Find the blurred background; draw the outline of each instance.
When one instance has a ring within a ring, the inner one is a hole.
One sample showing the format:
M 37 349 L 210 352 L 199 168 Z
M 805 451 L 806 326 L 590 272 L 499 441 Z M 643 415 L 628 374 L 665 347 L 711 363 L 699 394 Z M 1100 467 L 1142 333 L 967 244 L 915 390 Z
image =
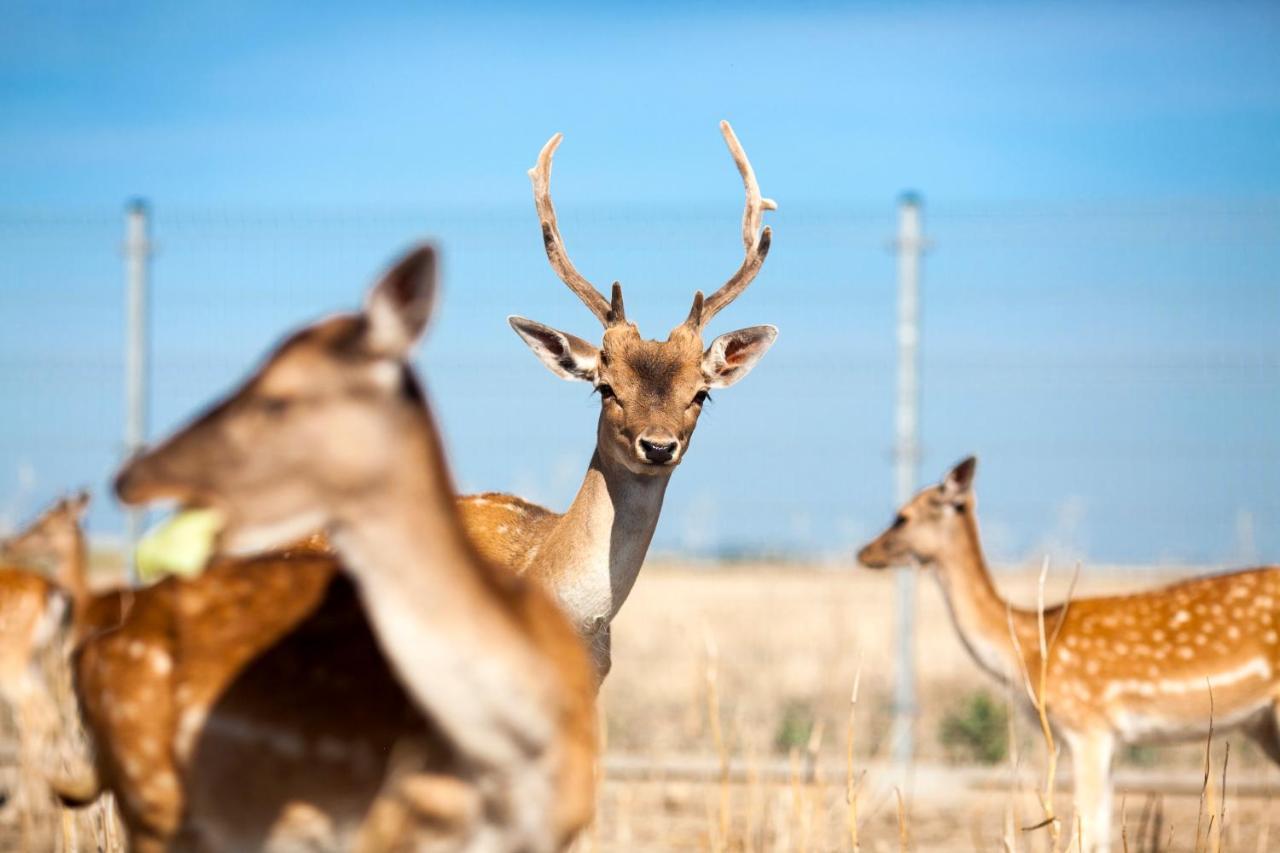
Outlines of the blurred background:
M 654 4 L 611 11 L 555 2 L 528 10 L 485 3 L 447 12 L 414 5 L 196 3 L 168 6 L 7 4 L 0 44 L 0 516 L 10 526 L 71 484 L 102 489 L 122 452 L 124 413 L 124 205 L 139 196 L 151 206 L 151 436 L 162 434 L 240 376 L 287 326 L 356 303 L 365 284 L 406 244 L 430 235 L 448 251 L 444 309 L 422 357 L 464 489 L 511 490 L 562 508 L 575 492 L 590 455 L 597 405 L 586 386 L 558 382 L 533 359 L 503 321 L 514 312 L 593 338 L 597 324 L 547 267 L 524 173 L 552 132 L 565 132 L 553 183 L 564 235 L 576 264 L 602 288 L 619 278 L 643 334 L 660 338 L 685 315 L 693 290 L 716 288 L 740 262 L 741 186 L 715 124 L 731 119 L 768 195 L 778 200 L 773 254 L 751 290 L 716 321 L 713 333 L 770 321 L 781 339 L 749 381 L 717 395 L 671 488 L 655 549 L 700 557 L 764 555 L 842 559 L 893 512 L 897 198 L 907 189 L 923 196 L 920 475 L 931 482 L 963 454 L 978 453 L 987 547 L 1000 559 L 1052 557 L 1114 563 L 1237 563 L 1280 554 L 1280 16 L 1274 3 L 1112 4 Z M 104 497 L 91 517 L 96 537 L 118 536 L 122 518 Z

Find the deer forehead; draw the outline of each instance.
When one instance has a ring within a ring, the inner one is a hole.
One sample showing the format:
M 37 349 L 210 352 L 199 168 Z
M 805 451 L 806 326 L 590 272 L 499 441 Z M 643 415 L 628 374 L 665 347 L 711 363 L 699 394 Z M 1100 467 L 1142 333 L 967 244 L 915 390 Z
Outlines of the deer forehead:
M 925 521 L 938 518 L 946 507 L 946 502 L 938 493 L 937 488 L 930 488 L 919 494 L 908 504 L 903 513 L 912 521 Z
M 316 389 L 317 383 L 326 373 L 322 359 L 314 353 L 298 350 L 281 352 L 268 363 L 257 376 L 251 388 L 252 392 L 272 396 L 283 396 L 299 394 Z
M 628 333 L 624 330 L 606 332 L 601 361 L 604 374 L 616 385 L 646 389 L 658 393 L 666 393 L 687 385 L 695 385 L 701 383 L 701 343 L 689 336 L 674 336 L 666 341 L 642 340 L 631 326 Z
M 358 344 L 365 325 L 357 316 L 339 316 L 319 323 L 300 332 L 282 344 L 268 360 L 255 379 L 255 390 L 267 394 L 286 394 L 317 390 L 324 387 L 324 383 L 338 380 L 351 372 L 376 365 L 377 361 L 363 358 Z

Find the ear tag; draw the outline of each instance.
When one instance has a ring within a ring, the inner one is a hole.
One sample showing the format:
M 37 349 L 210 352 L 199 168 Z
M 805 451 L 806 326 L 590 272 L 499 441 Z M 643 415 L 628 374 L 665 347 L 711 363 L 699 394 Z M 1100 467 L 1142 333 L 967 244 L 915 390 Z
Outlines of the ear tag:
M 186 509 L 179 512 L 152 528 L 139 542 L 136 549 L 138 579 L 150 583 L 170 574 L 188 577 L 198 575 L 205 567 L 212 552 L 216 538 L 224 523 L 223 515 L 215 509 Z

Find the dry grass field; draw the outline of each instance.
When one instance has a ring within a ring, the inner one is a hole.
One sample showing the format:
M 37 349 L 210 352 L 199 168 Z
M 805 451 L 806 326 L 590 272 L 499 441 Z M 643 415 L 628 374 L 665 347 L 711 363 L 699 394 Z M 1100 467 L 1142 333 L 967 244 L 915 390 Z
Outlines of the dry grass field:
M 893 576 L 857 568 L 772 565 L 695 569 L 674 563 L 648 566 L 614 626 L 614 668 L 602 696 L 609 748 L 608 778 L 602 796 L 598 847 L 611 850 L 852 850 L 846 791 L 852 686 L 861 661 L 861 687 L 852 726 L 860 843 L 867 850 L 897 850 L 902 842 L 896 789 L 901 790 L 908 846 L 916 850 L 1003 850 L 1008 824 L 1034 826 L 1043 817 L 1033 790 L 1042 783 L 1045 749 L 1031 718 L 1018 707 L 1013 717 L 1021 793 L 1012 795 L 1010 759 L 982 764 L 977 749 L 943 745 L 943 730 L 959 721 L 987 734 L 1002 731 L 1008 694 L 975 666 L 954 631 L 936 583 L 922 575 L 920 590 L 918 767 L 907 777 L 887 764 L 895 612 Z M 1214 849 L 1212 842 L 1194 843 L 1204 775 L 1204 743 L 1122 750 L 1117 765 L 1128 818 L 1129 850 L 1150 849 L 1153 833 L 1161 839 L 1157 849 Z M 1225 740 L 1230 740 L 1225 849 L 1268 849 L 1266 787 L 1280 778 L 1250 741 L 1235 735 L 1215 743 L 1201 839 L 1217 804 Z M 1204 570 L 1083 568 L 1076 596 L 1132 591 Z M 1034 608 L 1038 565 L 1001 572 L 996 582 L 1014 602 Z M 1062 567 L 1050 575 L 1046 598 L 1056 600 L 1066 592 L 1073 569 Z M 1012 833 L 1019 849 L 1045 849 L 1049 836 L 1043 831 Z M 1063 759 L 1058 812 L 1070 814 L 1069 761 Z M 980 695 L 1001 715 L 995 724 L 972 720 Z M 732 784 L 722 786 L 720 739 Z M 718 710 L 719 734 L 710 718 Z
M 614 668 L 601 698 L 607 747 L 597 824 L 578 848 L 584 851 L 668 851 L 864 850 L 1046 850 L 1047 830 L 1022 831 L 1043 817 L 1034 792 L 1043 782 L 1044 748 L 1028 716 L 1015 713 L 1012 758 L 1005 742 L 1007 694 L 976 668 L 957 639 L 935 584 L 921 578 L 919 762 L 907 775 L 887 763 L 894 616 L 892 576 L 854 568 L 775 565 L 708 567 L 659 562 L 647 567 L 614 628 Z M 1213 744 L 1211 785 L 1203 792 L 1205 744 L 1136 749 L 1120 754 L 1119 773 L 1129 850 L 1266 850 L 1270 842 L 1269 788 L 1280 779 L 1251 744 L 1234 735 Z M 114 850 L 119 840 L 102 807 L 66 818 L 25 781 L 13 744 L 13 720 L 0 715 L 0 850 Z M 1135 589 L 1191 572 L 1089 568 L 1083 571 L 1076 595 Z M 1015 602 L 1034 604 L 1036 571 L 1028 567 L 999 575 L 998 584 Z M 1064 759 L 1057 799 L 1059 813 L 1070 815 L 1070 765 Z M 1071 570 L 1065 567 L 1050 577 L 1050 597 L 1064 593 Z M 1224 822 L 1221 774 L 1227 739 L 1230 743 Z M 851 826 L 848 779 L 855 779 L 856 833 Z M 861 663 L 857 708 L 849 699 Z

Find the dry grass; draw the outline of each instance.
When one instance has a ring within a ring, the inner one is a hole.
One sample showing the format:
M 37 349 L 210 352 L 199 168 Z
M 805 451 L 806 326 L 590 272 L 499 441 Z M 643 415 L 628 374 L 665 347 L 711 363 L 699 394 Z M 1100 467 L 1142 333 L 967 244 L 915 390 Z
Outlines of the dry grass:
M 1055 792 L 1070 801 L 1069 763 L 1056 781 L 1045 774 L 1044 733 L 1037 716 L 1019 714 L 1011 720 L 1011 772 L 987 771 L 979 785 L 967 768 L 945 766 L 946 754 L 936 736 L 943 713 L 976 687 L 1000 689 L 974 665 L 956 636 L 939 593 L 931 582 L 921 587 L 919 770 L 905 781 L 884 765 L 893 661 L 893 586 L 887 575 L 861 570 L 820 570 L 782 565 L 693 571 L 678 565 L 647 567 L 614 629 L 615 668 L 606 687 L 611 753 L 668 767 L 643 780 L 613 772 L 602 793 L 602 849 L 725 850 L 724 816 L 717 807 L 712 824 L 703 803 L 723 793 L 723 749 L 735 760 L 752 755 L 757 777 L 741 774 L 730 786 L 729 850 L 896 850 L 906 828 L 912 850 L 1074 849 L 1079 827 L 1065 824 L 1056 841 L 1046 833 L 1021 833 L 1023 815 L 1034 825 Z M 1204 743 L 1155 748 L 1138 756 L 1144 778 L 1179 780 L 1186 791 L 1150 798 L 1130 849 L 1141 850 L 1194 848 Z M 996 578 L 1001 589 L 1022 607 L 1142 588 L 1194 573 L 1084 569 L 1074 592 L 1072 572 L 1050 573 L 1042 590 L 1036 566 Z M 1269 837 L 1265 800 L 1234 797 L 1230 845 L 1220 840 L 1221 807 L 1212 812 L 1212 845 L 1250 848 Z M 824 751 L 798 750 L 792 757 L 777 739 L 800 707 L 816 729 L 847 730 L 843 742 L 832 738 Z M 1269 765 L 1250 742 L 1237 739 L 1231 749 L 1232 777 L 1252 780 Z M 708 633 L 716 638 L 715 700 L 719 731 L 709 725 L 702 645 Z M 769 786 L 758 779 L 761 757 L 798 768 L 786 782 Z M 703 755 L 711 771 L 704 782 L 693 781 L 678 760 Z M 617 797 L 627 802 L 627 844 L 611 835 Z M 860 680 L 856 727 L 852 731 L 849 686 Z M 894 787 L 903 783 L 904 824 L 899 825 Z M 1052 622 L 1036 638 L 1043 650 L 1054 642 Z M 1077 823 L 1072 813 L 1055 814 L 1056 823 Z M 1134 766 L 1122 753 L 1119 767 Z M 800 758 L 813 763 L 807 775 Z
M 850 688 L 862 661 L 857 741 L 860 756 L 879 756 L 886 752 L 894 659 L 894 585 L 889 574 L 853 568 L 828 570 L 802 566 L 757 566 L 695 571 L 684 565 L 659 563 L 647 567 L 613 628 L 615 666 L 604 689 L 612 750 L 653 755 L 706 753 L 711 739 L 707 724 L 703 648 L 708 630 L 718 647 L 717 684 L 724 736 L 735 752 L 754 747 L 761 755 L 774 751 L 774 736 L 789 712 L 802 712 L 832 731 L 843 731 L 848 721 Z M 962 696 L 983 688 L 999 701 L 1003 689 L 977 667 L 958 639 L 936 584 L 926 581 L 920 588 L 918 676 L 921 713 L 918 730 L 919 760 L 943 763 L 948 756 L 936 736 L 942 718 Z M 1188 574 L 1084 567 L 1074 598 L 1135 590 Z M 1018 605 L 1033 609 L 1037 601 L 1038 565 L 996 577 L 998 585 Z M 1203 744 L 1154 750 L 1152 756 L 1160 763 L 1191 769 L 1203 765 Z M 1072 572 L 1050 572 L 1044 598 L 1050 604 L 1066 597 Z M 1038 743 L 1040 736 L 1018 715 L 1019 737 L 1026 747 Z M 1256 753 L 1241 746 L 1243 766 L 1261 766 Z M 829 757 L 844 758 L 839 739 L 828 739 Z M 1038 753 L 1024 749 L 1023 765 Z

